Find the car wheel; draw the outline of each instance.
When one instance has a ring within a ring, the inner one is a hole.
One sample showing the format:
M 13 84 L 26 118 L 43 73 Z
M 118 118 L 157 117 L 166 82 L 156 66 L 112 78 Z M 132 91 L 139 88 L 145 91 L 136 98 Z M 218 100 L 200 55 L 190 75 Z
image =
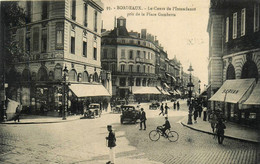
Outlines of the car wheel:
M 122 125 L 123 123 L 123 119 L 121 117 L 120 122 Z

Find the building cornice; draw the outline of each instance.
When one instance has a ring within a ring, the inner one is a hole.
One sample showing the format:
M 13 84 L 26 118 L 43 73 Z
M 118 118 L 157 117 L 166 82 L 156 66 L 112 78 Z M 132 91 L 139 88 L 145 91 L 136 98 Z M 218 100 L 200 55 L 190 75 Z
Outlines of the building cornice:
M 255 48 L 257 49 L 245 50 L 247 51 L 242 51 L 235 53 L 234 53 L 227 55 L 223 56 L 223 59 L 226 59 L 232 57 L 238 56 L 244 54 L 250 53 L 258 51 L 260 51 L 260 48 Z

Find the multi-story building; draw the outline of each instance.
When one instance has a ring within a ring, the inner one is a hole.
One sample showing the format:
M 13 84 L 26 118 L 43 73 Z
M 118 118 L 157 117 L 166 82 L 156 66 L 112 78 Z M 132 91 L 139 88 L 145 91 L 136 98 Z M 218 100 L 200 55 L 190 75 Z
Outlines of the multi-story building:
M 236 1 L 228 0 L 224 1 L 216 0 L 211 0 L 210 13 L 210 18 L 208 23 L 209 41 L 209 63 L 208 67 L 209 73 L 209 78 L 208 82 L 210 86 L 208 95 L 211 97 L 211 109 L 215 109 L 216 103 L 212 102 L 218 102 L 228 120 L 236 121 L 240 123 L 244 121 L 248 123 L 256 121 L 256 118 L 259 118 L 259 105 L 257 111 L 256 108 L 258 107 L 251 104 L 258 105 L 260 101 L 256 96 L 250 98 L 251 92 L 259 88 L 259 84 L 255 87 L 256 83 L 259 83 L 260 67 L 260 26 L 259 22 L 260 16 L 259 1 Z M 249 104 L 246 99 L 251 99 Z M 258 92 L 256 95 L 260 96 Z
M 162 88 L 165 88 L 167 84 L 166 72 L 169 72 L 169 75 L 173 77 L 174 74 L 169 69 L 169 60 L 167 54 L 159 44 L 155 37 L 148 33 L 146 29 L 142 29 L 141 33 L 133 32 L 134 31 L 128 32 L 126 25 L 126 19 L 123 17 L 118 17 L 113 30 L 109 31 L 105 31 L 102 36 L 102 68 L 106 70 L 110 70 L 112 73 L 113 95 L 114 96 L 122 98 L 127 98 L 129 95 L 129 93 L 133 93 L 137 96 L 134 91 L 138 88 L 143 88 L 143 93 L 147 92 L 147 94 L 155 95 L 159 94 L 157 88 L 162 91 Z M 152 97 L 141 97 L 146 100 Z M 169 95 L 170 95 L 167 91 L 163 93 Z
M 52 112 L 57 111 L 61 103 L 61 98 L 58 96 L 62 94 L 62 83 L 65 79 L 62 71 L 68 70 L 67 78 L 66 80 L 69 85 L 70 91 L 68 93 L 71 103 L 66 104 L 73 107 L 70 112 L 81 113 L 82 108 L 79 109 L 78 101 L 88 97 L 92 97 L 90 101 L 96 100 L 91 96 L 109 95 L 106 89 L 101 85 L 101 81 L 107 81 L 101 78 L 109 76 L 101 76 L 100 48 L 101 42 L 101 13 L 103 9 L 103 3 L 99 0 L 63 0 L 59 1 L 22 1 L 18 3 L 26 11 L 26 22 L 23 26 L 14 28 L 11 31 L 14 39 L 17 39 L 20 49 L 23 50 L 14 61 L 12 66 L 9 68 L 7 80 L 9 85 L 7 97 L 21 102 L 27 112 L 39 113 L 45 108 L 46 111 Z M 91 94 L 90 91 L 96 91 Z

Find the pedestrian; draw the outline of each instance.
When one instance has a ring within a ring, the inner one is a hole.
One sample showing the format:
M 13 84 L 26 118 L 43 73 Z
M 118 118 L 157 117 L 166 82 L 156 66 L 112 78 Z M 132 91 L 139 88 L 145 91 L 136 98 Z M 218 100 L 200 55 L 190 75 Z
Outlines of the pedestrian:
M 173 106 L 175 111 L 176 108 L 176 102 L 174 100 L 174 102 Z
M 194 118 L 194 123 L 197 123 L 198 111 L 198 109 L 196 107 L 193 114 Z
M 178 100 L 177 103 L 177 109 L 179 112 L 180 105 Z
M 112 126 L 111 125 L 107 125 L 107 129 L 109 132 L 108 137 L 106 137 L 106 139 L 108 142 L 107 147 L 108 145 L 109 149 L 110 161 L 109 161 L 105 164 L 114 164 L 115 162 L 115 155 L 114 148 L 116 145 L 116 139 L 115 134 L 112 130 Z
M 22 104 L 21 104 L 17 106 L 14 119 L 15 123 L 17 119 L 18 122 L 20 122 L 20 115 L 22 107 Z
M 146 117 L 146 113 L 145 113 L 143 108 L 141 108 L 140 122 L 140 129 L 138 130 L 142 130 L 142 123 L 144 126 L 144 130 L 146 130 L 146 119 L 147 121 Z
M 167 106 L 167 102 L 165 105 L 165 115 L 168 116 L 168 111 L 169 107 Z
M 162 103 L 160 108 L 161 112 L 158 114 L 161 115 L 161 113 L 164 117 L 164 110 L 163 103 Z
M 216 127 L 217 135 L 218 139 L 218 143 L 221 144 L 223 143 L 224 137 L 224 129 L 226 129 L 226 127 L 224 123 L 223 124 L 222 119 L 219 119 L 217 124 Z
M 206 121 L 207 115 L 207 107 L 205 105 L 203 108 L 203 121 Z
M 198 108 L 199 118 L 201 118 L 202 110 L 203 110 L 201 104 L 199 103 L 197 107 Z
M 215 128 L 217 121 L 217 117 L 214 111 L 212 111 L 212 114 L 211 112 L 209 120 L 211 124 L 211 126 L 213 133 L 215 132 Z

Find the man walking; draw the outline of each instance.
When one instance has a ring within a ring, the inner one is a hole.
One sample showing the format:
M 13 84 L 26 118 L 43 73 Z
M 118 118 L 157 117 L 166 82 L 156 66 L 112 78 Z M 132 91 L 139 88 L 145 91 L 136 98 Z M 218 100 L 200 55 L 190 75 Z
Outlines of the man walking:
M 140 122 L 140 129 L 138 130 L 142 130 L 142 123 L 144 126 L 144 130 L 146 130 L 146 113 L 145 113 L 143 108 L 141 108 Z
M 163 114 L 164 117 L 164 110 L 163 103 L 162 103 L 160 108 L 161 112 L 160 114 L 159 112 L 159 115 Z
M 110 161 L 109 161 L 105 164 L 114 164 L 115 162 L 115 157 L 114 148 L 116 145 L 116 139 L 115 134 L 112 130 L 112 126 L 111 125 L 107 125 L 107 129 L 109 132 L 109 134 L 107 138 L 106 136 L 106 140 L 108 140 L 109 153 L 110 157 Z
M 168 111 L 169 107 L 167 106 L 167 102 L 165 105 L 165 115 L 168 116 Z
M 218 142 L 220 144 L 222 144 L 224 139 L 224 129 L 226 129 L 226 127 L 224 123 L 223 124 L 222 119 L 219 119 L 217 124 L 216 127 L 217 132 Z
M 180 105 L 178 100 L 177 103 L 177 109 L 179 112 Z

